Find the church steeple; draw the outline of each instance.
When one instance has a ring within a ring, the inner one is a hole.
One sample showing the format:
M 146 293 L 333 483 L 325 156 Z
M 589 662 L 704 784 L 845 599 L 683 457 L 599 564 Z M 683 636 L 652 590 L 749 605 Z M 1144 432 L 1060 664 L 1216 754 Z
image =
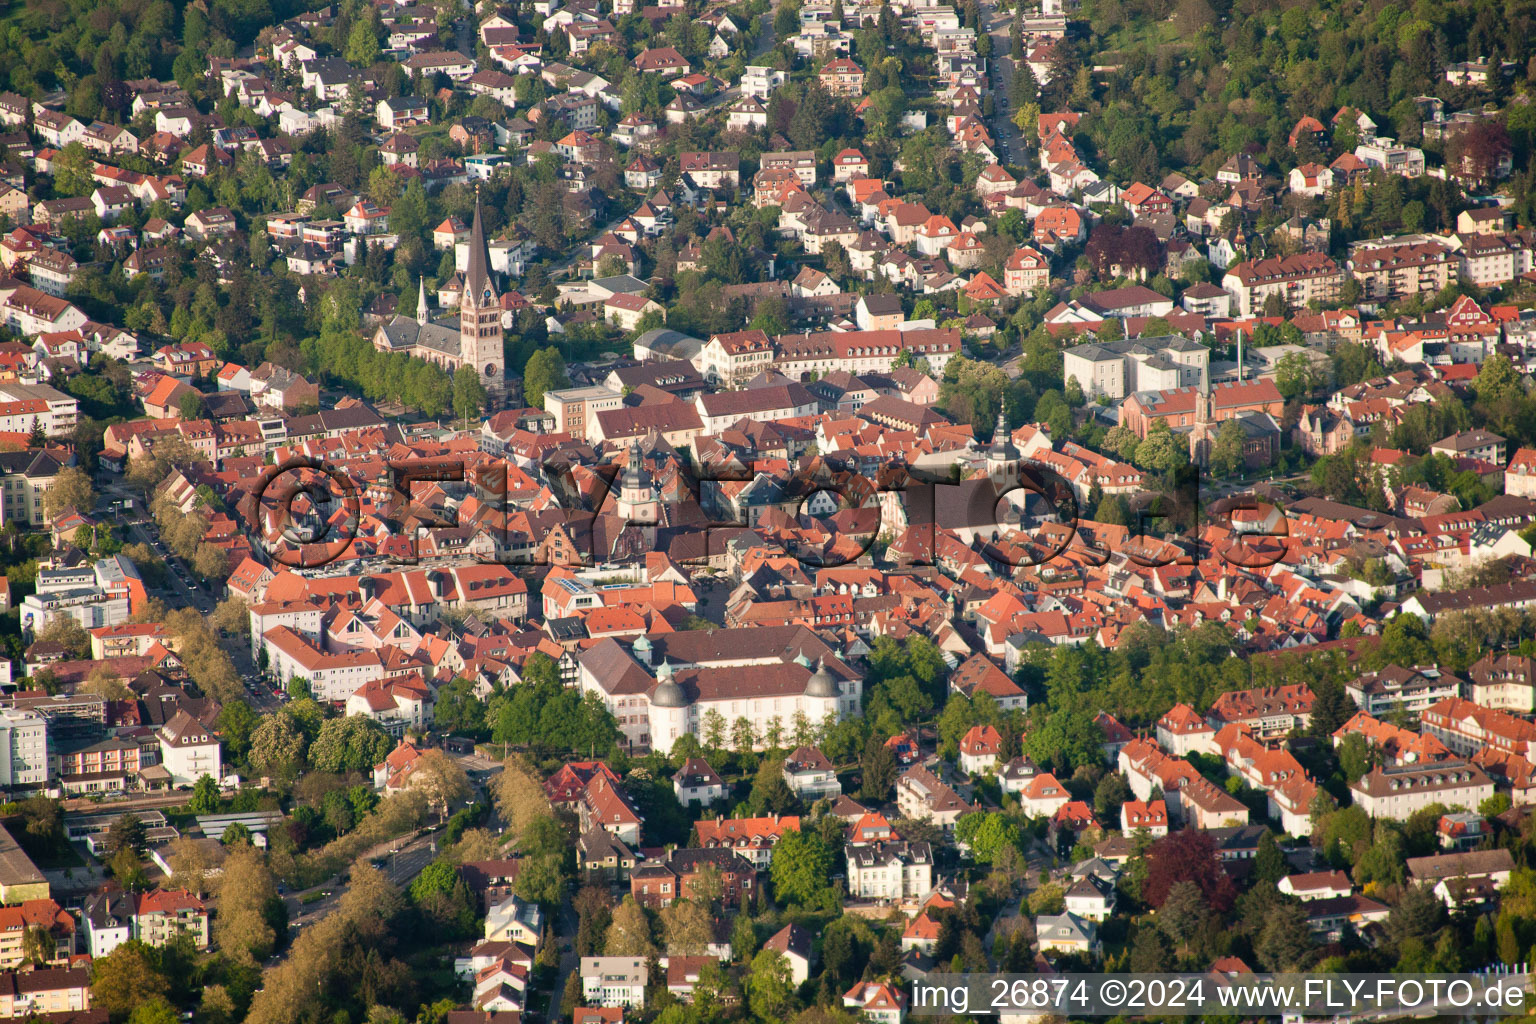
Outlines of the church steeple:
M 637 436 L 631 441 L 626 464 L 618 479 L 619 489 L 616 511 L 619 517 L 629 523 L 640 526 L 642 530 L 652 531 L 660 516 L 660 504 L 652 478 L 645 468 L 640 441 Z
M 489 272 L 489 253 L 484 231 L 480 199 L 477 191 L 465 278 L 465 295 L 474 295 L 482 304 L 497 297 Z
M 419 277 L 419 288 L 416 313 L 417 324 L 424 326 L 430 321 L 430 315 L 426 291 L 423 277 Z
M 999 468 L 1018 461 L 1020 457 L 1018 450 L 1012 442 L 1004 411 L 1000 406 L 991 443 L 988 453 L 987 460 L 989 467 Z
M 506 379 L 501 306 L 497 290 L 490 273 L 490 262 L 479 195 L 477 191 L 465 276 L 464 290 L 460 305 L 460 366 L 478 374 L 490 400 L 490 407 L 495 408 L 505 393 Z

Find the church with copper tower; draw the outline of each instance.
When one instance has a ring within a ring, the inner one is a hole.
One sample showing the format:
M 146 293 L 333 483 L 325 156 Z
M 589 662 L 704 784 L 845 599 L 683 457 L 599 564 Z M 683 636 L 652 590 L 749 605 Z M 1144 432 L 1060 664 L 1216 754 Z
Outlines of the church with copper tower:
M 451 313 L 437 318 L 431 317 L 424 281 L 420 283 L 415 317 L 395 316 L 376 330 L 372 343 L 378 351 L 407 354 L 437 364 L 452 373 L 476 372 L 488 396 L 488 408 L 495 408 L 504 403 L 506 392 L 506 374 L 500 294 L 491 272 L 480 202 L 477 194 L 462 295 L 455 319 Z

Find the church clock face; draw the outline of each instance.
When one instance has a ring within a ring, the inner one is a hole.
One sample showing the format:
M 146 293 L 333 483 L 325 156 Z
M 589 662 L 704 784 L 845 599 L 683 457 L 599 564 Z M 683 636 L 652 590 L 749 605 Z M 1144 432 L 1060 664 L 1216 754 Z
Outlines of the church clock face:
M 487 377 L 493 377 L 495 374 L 495 365 L 488 362 L 484 368 L 484 375 Z

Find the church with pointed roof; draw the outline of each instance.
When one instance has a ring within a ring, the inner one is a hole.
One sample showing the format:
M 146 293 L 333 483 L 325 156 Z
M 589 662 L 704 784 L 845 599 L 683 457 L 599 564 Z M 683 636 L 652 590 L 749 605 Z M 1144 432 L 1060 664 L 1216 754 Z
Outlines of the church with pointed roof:
M 431 317 L 424 280 L 420 282 L 415 317 L 396 315 L 377 329 L 373 339 L 374 347 L 381 352 L 401 353 L 432 362 L 454 374 L 466 370 L 477 374 L 488 396 L 490 409 L 502 403 L 506 393 L 506 374 L 500 294 L 491 273 L 480 203 L 477 195 L 462 295 L 456 316 Z

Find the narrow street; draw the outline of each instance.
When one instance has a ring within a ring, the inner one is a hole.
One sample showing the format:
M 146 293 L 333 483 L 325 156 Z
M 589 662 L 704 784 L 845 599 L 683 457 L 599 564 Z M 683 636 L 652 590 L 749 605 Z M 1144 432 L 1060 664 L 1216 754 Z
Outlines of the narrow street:
M 560 949 L 560 958 L 552 988 L 550 1003 L 545 1021 L 557 1021 L 562 1019 L 561 1002 L 567 979 L 579 966 L 579 960 L 573 947 L 578 925 L 577 917 L 567 894 L 555 919 L 555 939 Z
M 992 40 L 991 87 L 994 100 L 994 112 L 989 126 L 997 142 L 1002 163 L 1023 166 L 1028 157 L 1027 150 L 1028 141 L 1011 119 L 1012 112 L 1010 89 L 1014 72 L 1014 62 L 1010 54 L 1010 36 L 1011 18 L 1007 13 L 998 11 L 994 0 L 983 0 L 980 6 L 982 23 Z

